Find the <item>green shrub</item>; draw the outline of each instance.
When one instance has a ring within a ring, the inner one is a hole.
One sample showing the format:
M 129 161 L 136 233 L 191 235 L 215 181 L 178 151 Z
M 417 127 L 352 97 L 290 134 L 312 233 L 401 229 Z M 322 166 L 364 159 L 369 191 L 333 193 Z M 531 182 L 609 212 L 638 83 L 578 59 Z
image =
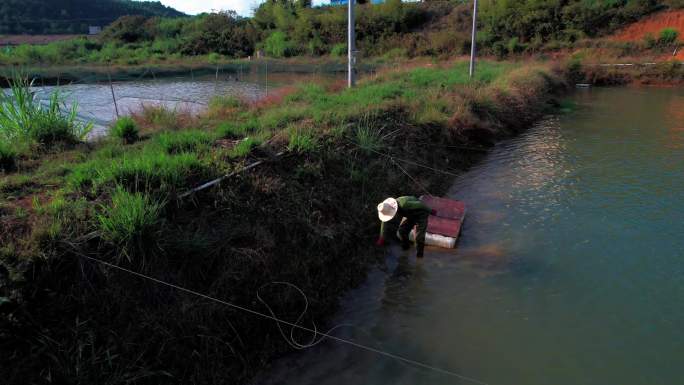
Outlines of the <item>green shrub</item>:
M 666 28 L 662 30 L 661 30 L 659 34 L 659 38 L 658 40 L 661 45 L 666 45 L 664 46 L 670 45 L 676 42 L 679 36 L 679 32 L 675 29 L 671 28 Z
M 507 46 L 507 50 L 509 54 L 517 54 L 523 52 L 525 48 L 525 46 L 520 43 L 518 38 L 516 37 L 512 37 L 508 42 Z
M 121 117 L 114 123 L 110 130 L 110 135 L 114 138 L 119 139 L 128 144 L 134 143 L 139 137 L 139 128 L 136 122 L 130 117 Z
M 144 254 L 154 242 L 157 237 L 159 218 L 163 207 L 162 203 L 154 201 L 142 193 L 131 193 L 119 187 L 113 192 L 111 206 L 102 206 L 101 213 L 97 215 L 100 233 L 103 239 L 116 246 L 120 253 L 132 262 L 131 258 L 135 253 Z M 137 261 L 143 263 L 145 261 Z
M 504 43 L 499 41 L 500 42 L 495 42 L 492 46 L 492 53 L 499 59 L 505 58 L 507 54 L 508 54 L 506 46 Z
M 292 54 L 292 48 L 290 43 L 287 39 L 286 34 L 280 31 L 276 31 L 271 34 L 264 42 L 264 49 L 267 54 L 273 57 L 279 58 L 289 56 Z
M 335 44 L 332 48 L 330 54 L 334 57 L 342 57 L 346 55 L 347 55 L 348 48 L 346 43 L 338 43 L 340 44 Z

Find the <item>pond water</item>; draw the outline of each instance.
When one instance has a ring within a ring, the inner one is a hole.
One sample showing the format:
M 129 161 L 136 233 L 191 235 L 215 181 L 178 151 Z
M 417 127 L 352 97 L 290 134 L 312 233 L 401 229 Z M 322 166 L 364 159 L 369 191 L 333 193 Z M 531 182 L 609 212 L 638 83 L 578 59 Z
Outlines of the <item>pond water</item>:
M 86 84 L 70 84 L 55 86 L 36 87 L 37 97 L 46 101 L 57 88 L 64 97 L 68 108 L 77 101 L 79 119 L 94 122 L 95 127 L 92 136 L 99 136 L 105 133 L 108 126 L 116 119 L 118 106 L 119 115 L 127 115 L 140 110 L 144 106 L 161 106 L 174 110 L 195 113 L 200 113 L 214 96 L 234 96 L 250 100 L 256 100 L 262 98 L 275 88 L 319 79 L 344 79 L 344 73 L 303 73 L 285 72 L 265 74 L 257 71 L 248 73 L 243 77 L 237 74 L 221 74 L 218 78 L 213 75 L 195 76 L 165 77 L 128 81 L 115 81 L 111 88 L 109 82 Z M 112 87 L 117 104 L 113 103 Z
M 421 262 L 394 247 L 388 252 L 387 267 L 373 271 L 363 286 L 347 295 L 333 324 L 353 324 L 337 331 L 335 335 L 460 374 L 490 385 L 683 384 L 684 376 L 684 90 L 675 88 L 582 89 L 573 96 L 577 108 L 570 113 L 549 117 L 519 137 L 499 144 L 483 162 L 456 180 L 448 196 L 467 202 L 468 213 L 457 251 L 430 250 Z M 281 359 L 254 382 L 260 384 L 334 385 L 351 384 L 469 384 L 474 383 L 332 341 L 327 341 L 311 349 Z

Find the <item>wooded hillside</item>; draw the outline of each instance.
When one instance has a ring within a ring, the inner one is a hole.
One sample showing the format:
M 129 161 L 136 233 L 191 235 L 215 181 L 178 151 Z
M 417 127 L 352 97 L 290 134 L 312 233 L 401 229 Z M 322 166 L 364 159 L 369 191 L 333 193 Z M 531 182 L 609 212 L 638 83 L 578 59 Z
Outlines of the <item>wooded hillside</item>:
M 88 26 L 93 25 L 106 26 L 123 15 L 138 14 L 148 16 L 176 17 L 185 15 L 172 8 L 164 6 L 158 1 L 104 0 L 1 0 L 0 5 L 0 34 L 68 34 L 84 33 L 88 31 Z

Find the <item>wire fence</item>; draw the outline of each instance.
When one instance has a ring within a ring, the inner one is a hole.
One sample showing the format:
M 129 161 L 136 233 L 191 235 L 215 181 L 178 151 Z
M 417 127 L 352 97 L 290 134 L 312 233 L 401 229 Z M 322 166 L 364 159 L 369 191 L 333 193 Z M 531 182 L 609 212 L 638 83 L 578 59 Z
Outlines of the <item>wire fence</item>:
M 64 68 L 44 67 L 34 68 L 21 72 L 34 79 L 35 94 L 39 100 L 47 101 L 51 94 L 57 90 L 65 100 L 68 108 L 77 103 L 79 119 L 95 123 L 94 136 L 101 135 L 118 116 L 130 114 L 141 110 L 146 106 L 162 107 L 196 114 L 206 109 L 212 99 L 218 96 L 233 96 L 245 100 L 254 101 L 267 97 L 274 88 L 305 82 L 336 81 L 345 79 L 346 69 L 343 64 L 292 64 L 264 59 L 220 64 L 214 63 L 194 63 L 190 66 L 142 66 L 125 68 L 111 67 L 87 68 Z M 0 71 L 0 79 L 11 79 L 13 70 Z M 364 73 L 373 74 L 374 68 L 367 68 Z

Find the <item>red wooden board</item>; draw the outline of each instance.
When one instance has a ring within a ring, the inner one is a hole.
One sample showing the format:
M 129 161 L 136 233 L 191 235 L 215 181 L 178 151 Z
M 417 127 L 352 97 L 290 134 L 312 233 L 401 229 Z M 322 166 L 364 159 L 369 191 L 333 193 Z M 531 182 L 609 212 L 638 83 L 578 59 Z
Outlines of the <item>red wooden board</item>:
M 422 196 L 420 199 L 430 207 L 437 211 L 437 216 L 429 216 L 427 233 L 429 233 L 441 235 L 458 239 L 466 211 L 465 202 L 429 196 Z

